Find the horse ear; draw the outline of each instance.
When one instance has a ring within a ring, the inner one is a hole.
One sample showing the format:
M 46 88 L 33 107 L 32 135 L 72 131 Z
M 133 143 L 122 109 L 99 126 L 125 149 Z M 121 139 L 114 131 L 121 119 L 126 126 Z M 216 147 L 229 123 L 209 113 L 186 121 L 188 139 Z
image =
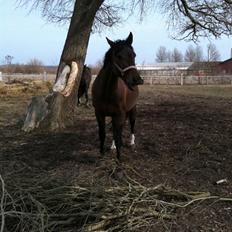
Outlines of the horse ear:
M 106 39 L 108 43 L 110 46 L 111 47 L 113 47 L 114 44 L 115 43 L 106 37 Z
M 127 44 L 132 45 L 133 41 L 133 34 L 130 32 L 129 36 L 127 37 L 126 42 Z

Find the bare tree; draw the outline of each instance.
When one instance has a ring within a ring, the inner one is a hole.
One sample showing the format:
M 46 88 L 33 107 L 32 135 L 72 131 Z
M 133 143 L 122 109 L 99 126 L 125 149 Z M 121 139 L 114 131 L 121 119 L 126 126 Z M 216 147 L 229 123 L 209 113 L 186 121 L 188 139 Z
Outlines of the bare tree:
M 196 61 L 196 53 L 194 48 L 191 44 L 186 50 L 184 60 L 187 62 L 192 62 Z
M 53 94 L 47 99 L 48 105 L 48 112 L 41 124 L 45 127 L 53 130 L 57 129 L 61 129 L 68 125 L 72 125 L 74 118 L 74 111 L 76 104 L 76 98 L 79 82 L 83 67 L 90 35 L 91 31 L 96 30 L 102 30 L 101 26 L 107 26 L 111 27 L 117 23 L 124 21 L 128 17 L 120 18 L 125 10 L 129 11 L 131 15 L 137 8 L 139 11 L 140 18 L 153 7 L 157 5 L 162 8 L 164 13 L 169 17 L 170 26 L 178 30 L 179 34 L 182 39 L 187 38 L 196 39 L 200 36 L 212 35 L 216 37 L 223 35 L 231 35 L 232 31 L 232 0 L 213 0 L 209 1 L 201 0 L 192 1 L 182 0 L 132 0 L 128 1 L 122 0 L 117 1 L 107 0 L 16 0 L 22 5 L 30 5 L 32 9 L 38 8 L 42 10 L 42 16 L 46 17 L 49 21 L 56 22 L 70 22 L 69 28 L 58 68 L 56 82 L 53 90 Z
M 199 62 L 204 61 L 204 57 L 203 50 L 201 46 L 197 45 L 195 48 L 195 61 Z
M 190 0 L 192 1 L 184 0 L 160 0 L 160 6 L 162 7 L 163 11 L 169 18 L 169 26 L 176 29 L 176 34 L 173 38 L 186 39 L 197 40 L 201 36 L 205 37 L 212 36 L 217 38 L 223 35 L 231 36 L 232 32 L 232 0 L 212 0 L 208 1 L 204 0 Z
M 12 63 L 12 59 L 13 61 L 14 57 L 10 55 L 6 55 L 5 58 L 5 62 L 7 65 L 11 65 Z
M 157 51 L 156 54 L 156 62 L 161 62 L 159 63 L 165 62 L 169 61 L 168 60 L 169 55 L 167 50 L 166 47 L 162 46 L 160 46 Z
M 131 1 L 119 0 L 115 1 L 109 0 L 103 0 L 97 11 L 93 25 L 93 29 L 99 31 L 105 26 L 110 27 L 118 23 L 124 22 L 128 18 L 128 11 L 131 16 L 135 11 L 138 16 L 136 9 L 139 10 L 140 19 L 142 19 L 145 14 L 151 9 L 155 9 L 162 10 L 163 15 L 168 17 L 168 23 L 172 31 L 176 32 L 175 38 L 184 39 L 191 39 L 195 40 L 200 36 L 206 37 L 211 35 L 215 37 L 219 37 L 223 35 L 232 35 L 232 0 L 212 0 L 208 1 L 204 0 L 196 0 L 192 1 L 184 0 L 129 0 Z M 75 0 L 16 0 L 22 5 L 29 5 L 33 8 L 40 8 L 42 11 L 42 16 L 51 22 L 66 23 L 70 23 L 73 12 Z M 126 10 L 127 14 L 123 14 Z
M 95 64 L 90 66 L 92 74 L 95 75 L 97 75 L 102 67 L 103 65 L 103 60 L 98 60 Z
M 44 72 L 43 64 L 41 60 L 40 62 L 40 60 L 36 58 L 32 58 L 25 66 L 25 71 L 26 69 L 27 73 L 40 73 Z
M 216 47 L 216 45 L 212 43 L 209 43 L 207 46 L 207 59 L 208 63 L 210 61 L 219 61 L 220 59 L 220 54 Z
M 172 55 L 172 53 L 169 49 L 167 52 L 167 61 L 169 62 L 173 62 Z
M 34 58 L 30 59 L 27 63 L 27 65 L 39 66 L 43 66 L 43 62 L 40 60 L 36 58 Z
M 182 62 L 183 60 L 183 56 L 181 52 L 182 51 L 180 51 L 176 48 L 175 47 L 171 53 L 171 61 L 174 62 Z
M 194 48 L 191 44 L 186 50 L 184 60 L 187 62 L 199 62 L 204 61 L 204 57 L 202 47 L 198 45 L 195 47 Z

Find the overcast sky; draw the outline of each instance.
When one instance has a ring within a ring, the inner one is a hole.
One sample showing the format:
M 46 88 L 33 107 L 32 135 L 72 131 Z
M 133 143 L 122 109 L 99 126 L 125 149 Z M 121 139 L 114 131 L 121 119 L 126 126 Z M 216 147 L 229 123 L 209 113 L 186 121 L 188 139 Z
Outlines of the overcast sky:
M 48 23 L 40 16 L 40 11 L 34 11 L 29 14 L 28 9 L 18 8 L 14 0 L 0 0 L 0 64 L 4 63 L 4 56 L 9 55 L 14 56 L 13 63 L 26 63 L 33 58 L 37 58 L 47 65 L 55 65 L 58 63 L 67 33 L 68 26 L 60 26 Z M 134 49 L 137 54 L 136 61 L 139 64 L 151 64 L 155 62 L 155 53 L 159 46 L 164 46 L 171 50 L 175 47 L 184 52 L 188 45 L 193 44 L 193 43 L 181 41 L 177 41 L 170 39 L 165 22 L 162 15 L 147 16 L 142 23 L 138 23 L 136 19 L 131 19 L 119 27 L 110 30 L 104 31 L 100 34 L 95 34 L 91 35 L 86 62 L 88 64 L 93 64 L 102 59 L 108 48 L 108 45 L 105 39 L 106 36 L 113 40 L 126 38 L 131 30 L 134 36 Z M 224 38 L 219 40 L 211 40 L 215 44 L 220 52 L 222 61 L 223 60 L 230 58 L 230 50 L 232 46 L 231 38 Z M 206 46 L 209 41 L 206 39 L 200 41 L 200 44 L 204 50 L 206 50 Z

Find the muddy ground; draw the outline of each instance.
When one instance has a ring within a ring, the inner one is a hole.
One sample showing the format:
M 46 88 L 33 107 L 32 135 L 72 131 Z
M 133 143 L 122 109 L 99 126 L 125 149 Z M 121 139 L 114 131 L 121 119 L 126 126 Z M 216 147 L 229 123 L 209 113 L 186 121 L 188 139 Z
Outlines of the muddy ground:
M 123 166 L 134 180 L 145 186 L 155 186 L 162 183 L 174 189 L 182 191 L 191 191 L 210 192 L 211 195 L 232 198 L 232 87 L 215 87 L 191 86 L 187 87 L 163 86 L 143 86 L 140 90 L 140 98 L 138 104 L 136 127 L 136 146 L 133 150 L 127 145 L 129 138 L 128 124 L 124 132 L 125 147 L 123 148 L 122 159 Z M 54 178 L 61 179 L 67 183 L 87 186 L 96 181 L 102 186 L 120 185 L 124 180 L 120 171 L 112 171 L 109 163 L 115 159 L 115 154 L 109 151 L 104 158 L 100 157 L 98 150 L 98 137 L 97 126 L 94 116 L 92 107 L 80 106 L 76 118 L 75 125 L 61 133 L 43 133 L 35 132 L 27 134 L 20 130 L 25 114 L 26 107 L 31 97 L 35 92 L 25 91 L 18 94 L 14 94 L 3 92 L 0 96 L 0 151 L 1 173 L 4 178 L 22 178 L 39 174 L 45 177 L 50 176 Z M 213 200 L 209 202 L 200 202 L 187 209 L 178 211 L 176 220 L 167 221 L 160 219 L 154 219 L 154 224 L 150 227 L 145 228 L 141 231 L 232 231 L 232 202 L 218 202 Z M 107 138 L 106 145 L 110 148 L 111 140 L 110 125 L 107 130 Z M 227 179 L 226 183 L 216 185 L 215 182 L 222 179 Z M 41 89 L 37 89 L 36 94 L 44 94 Z

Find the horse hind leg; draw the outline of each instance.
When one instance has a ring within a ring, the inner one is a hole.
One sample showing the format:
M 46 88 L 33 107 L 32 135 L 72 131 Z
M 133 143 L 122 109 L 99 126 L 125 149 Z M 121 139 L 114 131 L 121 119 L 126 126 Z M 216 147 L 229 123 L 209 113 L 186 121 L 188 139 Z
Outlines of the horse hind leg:
M 104 150 L 105 136 L 105 116 L 100 115 L 99 113 L 95 112 L 96 117 L 98 124 L 99 131 L 100 147 L 100 152 L 103 156 L 104 155 L 105 149 Z
M 78 98 L 77 103 L 79 106 L 81 104 L 80 100 L 83 94 L 82 95 L 82 91 L 79 90 L 78 93 L 77 100 Z
M 77 104 L 80 105 L 80 98 L 78 96 L 78 100 Z
M 135 129 L 136 114 L 136 106 L 130 110 L 128 114 L 129 118 L 130 128 L 131 133 L 131 137 L 130 146 L 133 146 L 131 147 L 135 146 L 135 132 L 134 127 Z

